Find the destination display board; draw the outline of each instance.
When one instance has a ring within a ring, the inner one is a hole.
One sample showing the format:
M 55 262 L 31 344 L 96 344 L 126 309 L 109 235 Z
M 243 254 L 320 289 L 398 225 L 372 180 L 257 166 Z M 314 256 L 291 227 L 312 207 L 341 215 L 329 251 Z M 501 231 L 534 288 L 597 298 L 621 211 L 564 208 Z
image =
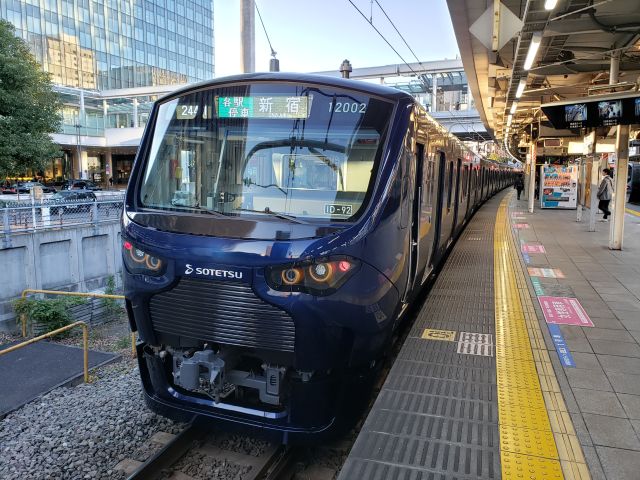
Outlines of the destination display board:
M 216 110 L 218 118 L 277 118 L 306 119 L 309 115 L 309 97 L 305 96 L 273 96 L 227 97 L 216 97 Z
M 578 165 L 572 165 L 564 166 L 562 165 L 541 165 L 540 177 L 542 181 L 540 185 L 540 196 L 541 208 L 576 209 L 577 207 Z
M 556 129 L 592 128 L 605 126 L 626 125 L 640 123 L 640 95 L 637 91 L 632 93 L 614 94 L 603 96 L 586 97 L 572 102 L 558 102 L 541 105 L 541 109 Z

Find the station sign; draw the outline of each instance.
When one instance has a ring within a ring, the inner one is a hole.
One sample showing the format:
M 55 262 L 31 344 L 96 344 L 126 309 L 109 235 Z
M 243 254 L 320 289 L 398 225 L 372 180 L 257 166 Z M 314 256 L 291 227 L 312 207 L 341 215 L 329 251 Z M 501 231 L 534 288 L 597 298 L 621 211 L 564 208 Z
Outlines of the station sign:
M 541 105 L 541 109 L 556 129 L 570 129 L 603 127 L 619 125 L 627 125 L 640 123 L 640 95 L 637 91 L 587 97 L 567 101 L 550 103 Z

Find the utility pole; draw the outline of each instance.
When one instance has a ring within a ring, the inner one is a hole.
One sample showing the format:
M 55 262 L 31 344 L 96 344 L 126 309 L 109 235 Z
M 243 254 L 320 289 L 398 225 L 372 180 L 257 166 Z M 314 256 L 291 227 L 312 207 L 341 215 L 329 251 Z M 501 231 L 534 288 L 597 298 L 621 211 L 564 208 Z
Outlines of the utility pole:
M 250 73 L 255 72 L 255 0 L 241 0 L 241 29 L 242 73 Z

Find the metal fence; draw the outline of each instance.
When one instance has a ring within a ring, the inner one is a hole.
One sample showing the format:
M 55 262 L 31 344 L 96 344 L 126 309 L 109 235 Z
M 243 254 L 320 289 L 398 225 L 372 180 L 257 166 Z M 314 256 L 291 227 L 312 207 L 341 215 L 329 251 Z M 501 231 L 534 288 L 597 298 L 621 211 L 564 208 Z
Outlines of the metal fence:
M 100 197 L 96 201 L 90 200 L 68 201 L 61 202 L 49 199 L 34 203 L 26 202 L 0 202 L 0 217 L 2 224 L 2 234 L 7 235 L 30 232 L 37 230 L 76 226 L 114 221 L 119 219 L 122 212 L 124 197 L 120 196 Z

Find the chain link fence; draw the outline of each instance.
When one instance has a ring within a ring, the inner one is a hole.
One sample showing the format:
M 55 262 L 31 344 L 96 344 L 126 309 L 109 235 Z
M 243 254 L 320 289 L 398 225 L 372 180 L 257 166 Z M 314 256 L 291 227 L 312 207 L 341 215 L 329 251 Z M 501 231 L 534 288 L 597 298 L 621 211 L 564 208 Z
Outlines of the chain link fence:
M 0 219 L 2 226 L 2 233 L 6 236 L 19 233 L 32 232 L 37 230 L 94 224 L 117 221 L 121 217 L 124 196 L 101 197 L 96 200 L 65 200 L 64 202 L 47 199 L 33 203 L 29 202 L 0 201 Z

